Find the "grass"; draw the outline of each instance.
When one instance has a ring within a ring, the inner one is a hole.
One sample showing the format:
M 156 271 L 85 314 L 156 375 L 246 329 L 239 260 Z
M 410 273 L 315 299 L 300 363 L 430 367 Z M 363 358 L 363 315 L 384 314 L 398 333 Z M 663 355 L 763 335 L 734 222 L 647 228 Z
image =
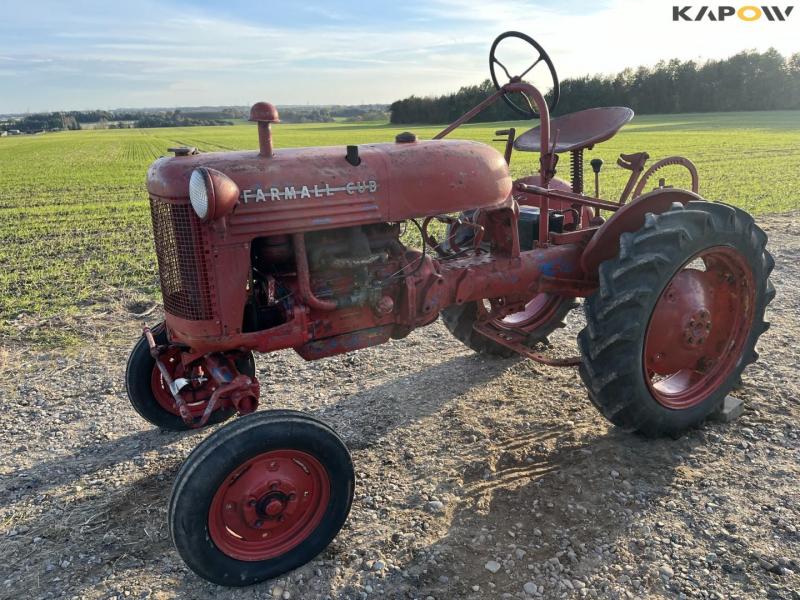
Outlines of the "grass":
M 152 243 L 145 180 L 147 165 L 173 145 L 192 145 L 206 152 L 257 148 L 257 136 L 252 124 L 239 124 L 234 126 L 127 130 L 95 130 L 0 138 L 0 338 L 60 345 L 76 340 L 78 333 L 74 327 L 52 327 L 53 319 L 75 314 L 83 307 L 111 302 L 123 294 L 157 299 L 158 283 Z M 602 196 L 617 198 L 628 173 L 613 165 L 619 152 L 648 151 L 653 160 L 678 153 L 696 162 L 701 176 L 701 195 L 731 203 L 757 214 L 800 208 L 800 111 L 753 113 L 697 114 L 637 117 L 618 136 L 587 153 L 586 160 L 601 157 L 605 162 L 601 183 Z M 395 133 L 409 128 L 423 139 L 432 137 L 440 127 L 405 127 L 376 123 L 331 123 L 327 124 L 278 125 L 275 130 L 276 147 L 338 145 L 392 140 Z M 492 143 L 494 130 L 514 125 L 521 133 L 529 122 L 466 125 L 452 136 Z M 536 155 L 514 154 L 512 173 L 518 177 L 533 171 Z M 689 178 L 675 166 L 662 171 L 671 185 L 686 186 Z M 564 156 L 560 171 L 566 178 L 568 157 Z M 589 171 L 586 190 L 594 189 Z M 20 328 L 20 320 L 30 321 L 34 325 Z

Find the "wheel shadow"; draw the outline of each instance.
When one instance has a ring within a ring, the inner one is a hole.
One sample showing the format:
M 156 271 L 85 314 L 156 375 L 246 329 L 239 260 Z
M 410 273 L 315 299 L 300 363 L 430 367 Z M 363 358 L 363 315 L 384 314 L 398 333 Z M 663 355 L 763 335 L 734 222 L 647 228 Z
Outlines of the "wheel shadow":
M 41 495 L 52 489 L 75 481 L 121 463 L 133 460 L 152 450 L 159 450 L 172 445 L 192 434 L 191 432 L 170 432 L 151 429 L 130 434 L 112 439 L 107 442 L 89 442 L 78 447 L 72 454 L 40 462 L 30 467 L 21 468 L 4 476 L 0 488 L 0 508 L 18 501 L 25 496 Z

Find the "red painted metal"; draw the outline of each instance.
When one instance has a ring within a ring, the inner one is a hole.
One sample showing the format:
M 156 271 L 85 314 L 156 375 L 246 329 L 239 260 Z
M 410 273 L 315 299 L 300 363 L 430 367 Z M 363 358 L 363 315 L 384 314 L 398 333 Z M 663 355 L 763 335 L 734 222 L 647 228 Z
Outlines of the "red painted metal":
M 211 502 L 208 515 L 209 536 L 217 548 L 231 558 L 244 561 L 264 561 L 281 556 L 303 543 L 321 523 L 329 504 L 331 483 L 328 472 L 318 460 L 309 454 L 298 450 L 280 449 L 262 453 L 237 466 L 221 483 Z
M 567 203 L 599 208 L 606 210 L 615 211 L 620 208 L 618 203 L 603 200 L 575 193 L 571 191 L 546 188 L 542 186 L 520 183 L 515 188 L 520 192 L 534 195 L 541 198 L 544 197 L 560 200 L 564 203 Z
M 251 152 L 212 153 L 159 159 L 151 166 L 148 175 L 148 189 L 152 202 L 183 205 L 188 201 L 188 182 L 192 171 L 199 167 L 211 168 L 226 174 L 243 191 L 229 219 L 226 238 L 214 240 L 216 244 L 248 241 L 255 236 L 301 232 L 422 217 L 477 208 L 493 208 L 507 205 L 512 183 L 504 157 L 491 147 L 475 142 L 456 140 L 438 142 L 424 141 L 409 143 L 366 144 L 359 146 L 360 165 L 352 166 L 345 159 L 345 148 L 339 147 L 278 149 L 270 160 Z M 428 199 L 432 197 L 438 198 L 434 205 Z
M 169 379 L 165 377 L 160 370 L 158 364 L 154 365 L 151 378 L 151 389 L 156 400 L 161 407 L 168 412 L 179 416 L 190 421 L 201 417 L 213 392 L 213 385 L 207 382 L 197 387 L 193 386 L 184 392 L 179 393 L 180 400 L 185 408 L 182 412 L 177 400 L 170 391 L 170 383 L 176 379 L 193 375 L 185 367 L 181 359 L 181 350 L 176 347 L 171 347 L 157 359 L 166 367 Z
M 529 84 L 514 79 L 438 134 L 434 141 L 417 141 L 414 135 L 398 136 L 399 142 L 342 147 L 273 150 L 269 125 L 278 121 L 277 109 L 264 102 L 253 107 L 251 117 L 259 123 L 260 151 L 185 155 L 159 159 L 149 168 L 148 181 L 169 339 L 179 347 L 182 368 L 226 359 L 246 349 L 264 352 L 292 348 L 309 360 L 378 344 L 431 322 L 449 305 L 494 299 L 506 312 L 490 321 L 492 335 L 526 356 L 552 364 L 573 364 L 526 351 L 518 339 L 547 322 L 563 302 L 591 294 L 596 288 L 597 265 L 617 251 L 619 234 L 641 227 L 645 213 L 665 211 L 674 200 L 685 202 L 696 196 L 677 190 L 653 191 L 627 206 L 573 192 L 567 183 L 555 178 L 556 151 L 610 137 L 631 115 L 623 109 L 588 112 L 551 121 L 543 94 Z M 540 112 L 538 173 L 512 183 L 507 162 L 511 159 L 480 143 L 440 139 L 509 92 L 522 92 Z M 258 384 L 238 374 L 216 380 L 204 407 L 233 406 L 246 413 L 257 405 Z M 477 210 L 468 225 L 476 230 L 469 248 L 458 248 L 453 225 L 447 252 L 427 232 L 427 224 L 435 217 L 454 223 L 450 214 Z M 518 204 L 536 206 L 543 217 L 554 211 L 564 213 L 565 232 L 549 232 L 549 218 L 540 218 L 536 249 L 520 251 Z M 196 169 L 202 169 L 215 203 L 212 220 L 202 223 L 189 205 L 188 180 Z M 425 244 L 442 256 L 409 249 L 400 244 L 398 222 L 420 219 Z M 600 228 L 592 227 L 593 209 L 615 213 Z M 622 157 L 638 168 L 647 159 L 643 153 Z M 246 307 L 255 305 L 263 316 L 253 317 Z
M 636 231 L 642 227 L 647 213 L 659 214 L 669 209 L 673 203 L 685 204 L 694 200 L 703 200 L 698 196 L 687 190 L 666 189 L 659 189 L 639 197 L 634 202 L 624 205 L 616 211 L 612 218 L 606 221 L 587 244 L 580 261 L 581 270 L 586 273 L 595 273 L 600 263 L 617 255 L 619 250 L 619 239 L 622 234 L 629 231 Z
M 539 174 L 542 181 L 546 182 L 554 176 L 554 153 L 549 149 L 550 131 L 550 125 L 549 108 L 541 92 L 533 86 L 523 81 L 514 81 L 503 86 L 478 105 L 463 115 L 446 128 L 434 136 L 434 140 L 442 139 L 461 125 L 467 122 L 508 93 L 518 92 L 522 93 L 531 100 L 536 107 L 540 116 L 541 122 L 539 126 L 540 142 L 542 150 L 540 154 L 540 165 Z
M 742 349 L 749 334 L 755 308 L 755 289 L 752 271 L 740 253 L 726 245 L 707 249 L 691 258 L 666 286 L 655 307 L 646 330 L 643 361 L 646 378 L 652 394 L 659 403 L 669 409 L 684 410 L 700 404 L 727 379 L 740 359 Z
M 633 118 L 634 112 L 630 108 L 620 107 L 605 107 L 588 109 L 560 116 L 551 120 L 549 126 L 550 131 L 559 131 L 557 144 L 552 138 L 545 144 L 541 131 L 541 125 L 529 130 L 518 137 L 513 145 L 517 151 L 538 152 L 543 148 L 552 149 L 557 153 L 561 153 L 579 149 L 590 148 L 595 145 L 611 138 L 627 123 Z
M 643 170 L 646 163 L 649 158 L 649 154 L 645 152 L 640 152 L 628 155 L 622 153 L 617 160 L 617 165 L 624 169 L 631 171 L 631 172 L 619 200 L 620 205 L 625 203 L 633 190 L 636 183 Z
M 234 406 L 241 415 L 252 412 L 258 407 L 259 387 L 258 382 L 238 372 L 232 356 L 209 354 L 199 359 L 189 360 L 188 355 L 177 345 L 157 346 L 151 330 L 144 324 L 143 333 L 150 347 L 150 352 L 155 361 L 150 382 L 153 395 L 159 405 L 168 412 L 180 416 L 186 424 L 196 428 L 205 426 L 213 413 L 217 410 Z
M 276 107 L 270 103 L 266 102 L 258 102 L 251 107 L 250 116 L 249 120 L 258 123 L 259 155 L 265 158 L 271 158 L 273 155 L 273 149 L 271 128 L 271 124 L 280 122 L 278 112 Z
M 633 193 L 634 199 L 640 196 L 650 178 L 659 170 L 668 166 L 681 166 L 685 168 L 689 171 L 691 179 L 691 191 L 696 194 L 699 192 L 699 175 L 696 167 L 691 161 L 684 157 L 678 156 L 674 156 L 661 159 L 649 167 L 642 175 Z

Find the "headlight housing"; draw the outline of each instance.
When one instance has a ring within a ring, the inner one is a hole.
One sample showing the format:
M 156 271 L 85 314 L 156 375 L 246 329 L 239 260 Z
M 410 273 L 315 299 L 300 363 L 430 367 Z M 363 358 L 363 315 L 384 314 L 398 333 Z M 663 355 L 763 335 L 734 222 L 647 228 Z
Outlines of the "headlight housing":
M 192 206 L 199 219 L 205 221 L 209 214 L 209 192 L 211 192 L 213 199 L 213 187 L 210 183 L 206 169 L 200 168 L 193 171 L 190 178 L 189 187 L 189 195 Z
M 199 219 L 203 222 L 207 222 L 222 218 L 231 212 L 235 206 L 240 196 L 240 190 L 237 184 L 222 172 L 206 167 L 200 167 L 193 170 L 189 182 L 189 196 L 192 207 Z

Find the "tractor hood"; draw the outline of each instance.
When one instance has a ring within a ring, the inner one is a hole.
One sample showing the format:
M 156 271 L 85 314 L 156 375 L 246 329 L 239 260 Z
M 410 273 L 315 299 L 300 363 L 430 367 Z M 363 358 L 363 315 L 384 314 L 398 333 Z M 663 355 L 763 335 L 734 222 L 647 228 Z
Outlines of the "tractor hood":
M 435 141 L 407 141 L 349 146 L 278 149 L 269 155 L 253 151 L 196 154 L 158 159 L 149 169 L 147 185 L 151 197 L 173 203 L 188 203 L 189 179 L 193 170 L 199 167 L 206 167 L 220 171 L 239 187 L 239 200 L 228 218 L 229 226 L 244 234 L 246 230 L 257 235 L 303 231 L 386 221 L 397 221 L 482 207 L 497 207 L 509 202 L 513 183 L 502 155 L 490 146 L 472 141 L 439 140 Z

